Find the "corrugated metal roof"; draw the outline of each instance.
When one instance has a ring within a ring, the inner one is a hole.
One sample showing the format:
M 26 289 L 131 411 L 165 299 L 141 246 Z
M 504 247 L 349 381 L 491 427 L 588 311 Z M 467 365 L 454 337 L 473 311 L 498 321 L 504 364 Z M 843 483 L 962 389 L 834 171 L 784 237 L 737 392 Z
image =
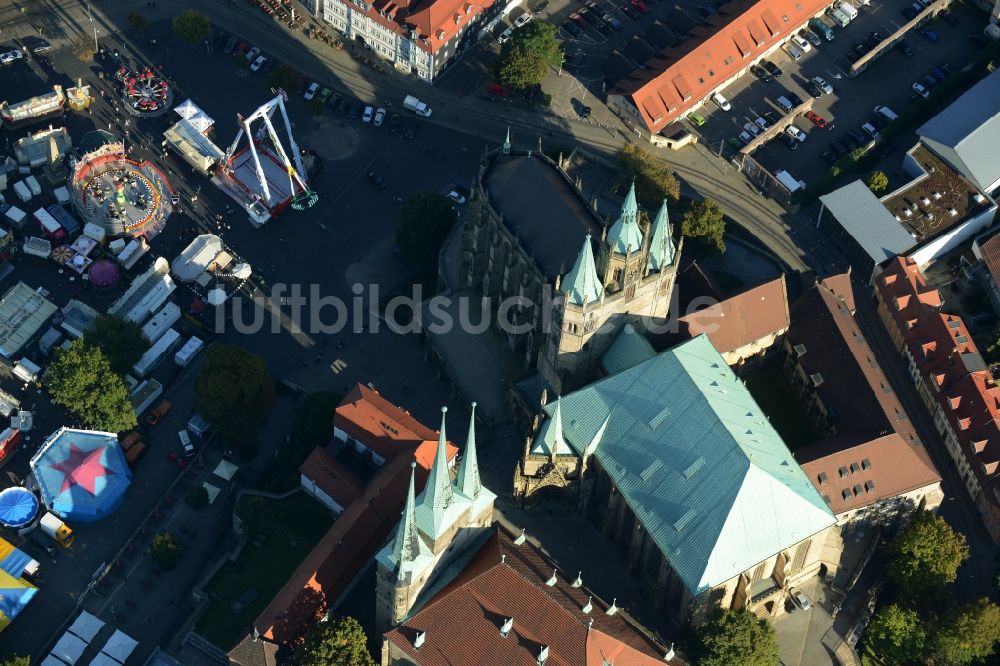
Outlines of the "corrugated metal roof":
M 769 557 L 834 524 L 834 517 L 741 381 L 734 374 L 704 334 L 639 365 L 562 397 L 563 438 L 580 454 L 604 427 L 595 455 L 620 490 L 623 497 L 692 593 L 697 594 L 737 575 Z M 556 404 L 550 403 L 544 410 L 552 417 Z
M 877 264 L 908 251 L 916 245 L 916 241 L 903 227 L 862 181 L 857 180 L 819 198 L 827 210 Z
M 23 347 L 41 328 L 58 309 L 56 305 L 49 301 L 23 282 L 17 282 L 0 300 L 0 354 L 10 358 L 19 352 Z
M 996 103 L 1000 96 L 1000 72 L 994 71 L 976 84 L 946 108 L 918 129 L 918 135 L 952 148 L 957 154 L 962 164 L 952 165 L 984 190 L 1000 178 L 1000 160 L 996 159 L 997 148 L 1000 144 L 1000 106 Z

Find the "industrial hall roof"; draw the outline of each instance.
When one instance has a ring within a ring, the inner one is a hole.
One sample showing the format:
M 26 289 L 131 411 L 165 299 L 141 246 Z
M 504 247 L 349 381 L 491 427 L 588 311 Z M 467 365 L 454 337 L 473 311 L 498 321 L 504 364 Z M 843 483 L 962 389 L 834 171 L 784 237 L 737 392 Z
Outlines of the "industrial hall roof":
M 549 441 L 567 444 L 578 455 L 590 449 L 622 494 L 623 498 L 691 592 L 695 595 L 730 579 L 780 551 L 794 545 L 834 524 L 834 516 L 739 378 L 735 376 L 707 336 L 700 335 L 651 359 L 565 396 L 543 408 L 549 416 L 543 434 L 558 427 L 562 433 L 548 433 Z M 535 452 L 544 453 L 548 443 L 536 441 Z M 559 420 L 554 418 L 557 406 L 562 406 Z
M 914 247 L 918 243 L 862 181 L 856 180 L 821 197 L 820 200 L 827 211 L 856 242 L 873 261 L 877 265 L 895 256 L 903 254 Z
M 514 539 L 499 526 L 480 543 L 470 545 L 475 549 L 465 566 L 459 570 L 415 613 L 384 636 L 409 656 L 413 663 L 428 666 L 499 664 L 507 666 L 536 666 L 544 649 L 546 666 L 603 666 L 614 663 L 636 666 L 682 666 L 684 662 L 675 656 L 666 661 L 667 648 L 660 646 L 622 610 L 597 598 L 584 586 L 585 577 L 561 571 L 526 539 Z

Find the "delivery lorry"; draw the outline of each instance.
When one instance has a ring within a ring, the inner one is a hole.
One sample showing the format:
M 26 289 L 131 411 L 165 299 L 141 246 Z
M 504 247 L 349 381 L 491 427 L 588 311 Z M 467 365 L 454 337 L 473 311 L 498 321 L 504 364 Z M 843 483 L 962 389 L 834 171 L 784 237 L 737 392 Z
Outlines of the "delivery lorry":
M 432 109 L 417 98 L 411 95 L 409 95 L 404 98 L 403 106 L 407 109 L 412 111 L 423 117 L 430 117 L 432 114 Z
M 73 544 L 75 537 L 71 529 L 67 526 L 63 520 L 51 512 L 47 512 L 41 519 L 40 524 L 40 528 L 43 533 L 47 535 L 57 543 L 65 548 L 69 548 Z

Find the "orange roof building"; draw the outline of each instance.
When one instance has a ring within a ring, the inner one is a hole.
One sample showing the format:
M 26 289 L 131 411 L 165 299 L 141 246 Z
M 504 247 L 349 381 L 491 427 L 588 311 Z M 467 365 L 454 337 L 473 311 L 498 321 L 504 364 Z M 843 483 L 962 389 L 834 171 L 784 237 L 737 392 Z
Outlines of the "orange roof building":
M 750 66 L 776 49 L 815 16 L 821 15 L 829 5 L 828 0 L 734 0 L 721 7 L 719 13 L 710 17 L 695 27 L 676 45 L 662 50 L 629 76 L 615 83 L 608 96 L 608 105 L 622 117 L 649 132 L 650 138 L 690 111 L 704 103 L 713 92 L 720 90 L 745 72 Z
M 416 74 L 421 79 L 430 82 L 457 57 L 471 46 L 481 32 L 489 27 L 488 22 L 497 17 L 502 4 L 490 0 L 324 0 L 315 12 L 348 39 L 363 43 L 371 52 L 388 61 L 398 69 Z

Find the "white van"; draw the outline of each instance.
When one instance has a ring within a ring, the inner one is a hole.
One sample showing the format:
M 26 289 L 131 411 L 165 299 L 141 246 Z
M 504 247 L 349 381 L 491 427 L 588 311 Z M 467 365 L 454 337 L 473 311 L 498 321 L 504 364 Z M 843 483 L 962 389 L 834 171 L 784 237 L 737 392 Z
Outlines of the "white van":
M 780 182 L 792 193 L 805 188 L 807 183 L 794 177 L 787 170 L 777 170 L 774 174 L 778 181 Z
M 827 16 L 842 28 L 846 27 L 850 22 L 848 15 L 836 8 L 831 8 L 826 11 Z
M 889 107 L 884 105 L 881 105 L 874 107 L 873 112 L 883 117 L 888 121 L 894 121 L 898 119 L 898 115 Z
M 854 20 L 858 15 L 858 10 L 851 4 L 845 0 L 839 0 L 833 4 L 834 9 L 841 11 L 848 16 L 849 20 Z
M 195 449 L 192 443 L 189 435 L 186 430 L 178 431 L 178 437 L 183 449 L 184 455 L 187 457 L 192 457 L 195 453 Z

